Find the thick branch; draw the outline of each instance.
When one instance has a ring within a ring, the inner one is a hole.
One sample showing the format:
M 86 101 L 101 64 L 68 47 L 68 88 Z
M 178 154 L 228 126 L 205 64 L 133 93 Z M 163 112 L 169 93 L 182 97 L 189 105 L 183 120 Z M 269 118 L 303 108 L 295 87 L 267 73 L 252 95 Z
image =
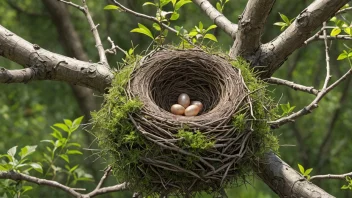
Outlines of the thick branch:
M 273 77 L 267 79 L 265 79 L 265 83 L 266 82 L 273 84 L 280 85 L 284 85 L 289 87 L 295 90 L 297 90 L 301 91 L 315 95 L 317 95 L 319 92 L 319 90 L 313 88 L 315 87 L 309 87 L 302 85 L 286 80 Z
M 253 57 L 249 59 L 252 63 L 253 66 L 258 65 L 267 66 L 262 69 L 266 71 L 261 72 L 261 77 L 266 78 L 271 76 L 283 63 L 292 52 L 301 47 L 304 43 L 310 36 L 312 32 L 320 26 L 323 22 L 328 20 L 332 16 L 344 5 L 349 1 L 347 0 L 321 0 L 319 1 L 315 1 L 311 4 L 298 15 L 293 23 L 282 33 L 276 38 L 270 42 L 265 44 L 261 46 L 258 52 L 259 56 Z
M 0 68 L 0 83 L 26 83 L 33 80 L 37 80 L 35 79 L 38 78 L 36 69 L 27 68 L 18 70 L 8 70 L 4 68 Z
M 271 189 L 281 197 L 289 197 L 312 198 L 332 198 L 333 196 L 327 193 L 312 183 L 306 180 L 305 178 L 274 154 L 269 152 L 265 157 L 265 161 L 259 164 L 257 168 L 259 172 L 257 174 Z
M 230 56 L 235 57 L 240 56 L 248 60 L 254 59 L 252 58 L 256 56 L 256 51 L 259 49 L 261 36 L 263 32 L 264 26 L 265 23 L 273 5 L 274 5 L 275 0 L 249 0 L 243 13 L 239 18 L 240 19 L 239 24 L 238 30 L 235 41 L 230 51 Z
M 36 80 L 51 80 L 62 81 L 77 85 L 88 87 L 102 92 L 110 85 L 113 75 L 110 70 L 100 64 L 85 62 L 74 59 L 50 52 L 41 48 L 35 44 L 31 44 L 8 30 L 2 26 L 0 26 L 0 55 L 21 65 L 36 70 Z
M 230 21 L 221 13 L 208 2 L 208 0 L 191 0 L 200 7 L 202 11 L 204 11 L 209 18 L 220 28 L 232 38 L 235 39 L 237 30 L 238 30 L 238 25 L 233 23 Z

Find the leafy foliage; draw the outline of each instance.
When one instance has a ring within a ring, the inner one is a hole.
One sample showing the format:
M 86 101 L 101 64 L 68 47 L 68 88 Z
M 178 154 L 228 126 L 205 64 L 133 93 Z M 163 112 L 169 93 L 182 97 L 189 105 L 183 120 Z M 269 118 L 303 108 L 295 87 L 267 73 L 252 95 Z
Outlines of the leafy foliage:
M 307 178 L 307 180 L 310 180 L 310 176 L 311 178 L 310 173 L 312 172 L 313 168 L 310 168 L 306 170 L 305 169 L 301 164 L 298 164 L 298 165 L 300 172 L 303 176 Z

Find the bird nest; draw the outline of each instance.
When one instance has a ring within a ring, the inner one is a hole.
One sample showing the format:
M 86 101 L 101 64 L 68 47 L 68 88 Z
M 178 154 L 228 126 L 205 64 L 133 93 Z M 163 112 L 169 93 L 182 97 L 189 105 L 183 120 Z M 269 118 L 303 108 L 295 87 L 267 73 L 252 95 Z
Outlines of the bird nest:
M 103 152 L 110 154 L 113 158 L 113 166 L 118 179 L 128 182 L 130 187 L 142 193 L 153 194 L 171 194 L 192 195 L 200 191 L 213 192 L 218 192 L 228 183 L 239 185 L 245 181 L 244 176 L 250 174 L 252 165 L 257 163 L 262 154 L 270 149 L 276 149 L 277 142 L 275 137 L 271 133 L 266 121 L 271 117 L 271 100 L 267 97 L 265 85 L 253 75 L 244 61 L 236 61 L 199 50 L 162 49 L 153 52 L 139 60 L 135 60 L 123 69 L 117 73 L 109 93 L 105 95 L 105 102 L 101 110 L 92 114 L 96 129 L 96 133 Z M 204 106 L 199 115 L 188 117 L 180 115 L 175 115 L 170 112 L 170 107 L 177 102 L 177 98 L 182 93 L 188 94 L 192 100 L 201 101 Z

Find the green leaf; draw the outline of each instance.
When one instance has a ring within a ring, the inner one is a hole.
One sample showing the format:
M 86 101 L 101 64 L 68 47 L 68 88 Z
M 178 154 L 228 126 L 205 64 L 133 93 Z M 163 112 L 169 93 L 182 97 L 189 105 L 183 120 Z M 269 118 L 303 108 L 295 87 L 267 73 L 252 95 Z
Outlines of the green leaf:
M 176 11 L 180 9 L 183 5 L 190 3 L 192 3 L 192 1 L 190 0 L 179 0 L 181 1 L 177 2 L 174 8 Z
M 344 32 L 345 32 L 350 35 L 351 35 L 351 28 L 350 27 L 346 27 L 345 29 L 344 27 Z
M 172 1 L 170 0 L 160 0 L 160 7 L 162 7 L 166 5 Z
M 337 60 L 342 60 L 347 58 L 348 56 L 349 55 L 345 53 L 341 53 L 338 57 Z
M 73 167 L 68 171 L 72 173 L 73 172 L 80 166 L 78 165 L 77 165 Z
M 146 2 L 141 6 L 143 6 L 150 5 L 155 6 L 157 5 L 151 2 Z
M 197 35 L 199 33 L 195 31 L 191 31 L 188 35 L 191 37 L 193 37 Z
M 37 163 L 30 163 L 29 165 L 35 170 L 40 173 L 43 173 L 43 170 L 41 165 Z
M 199 32 L 202 32 L 203 28 L 203 25 L 201 21 L 199 23 Z
M 349 186 L 345 185 L 344 185 L 340 188 L 343 189 L 349 189 Z
M 337 18 L 335 16 L 331 18 L 330 21 L 335 22 L 336 24 Z
M 33 187 L 31 186 L 22 186 L 22 194 L 33 189 Z
M 287 24 L 283 22 L 277 22 L 275 23 L 274 24 L 274 25 L 279 26 L 287 26 Z
M 58 123 L 54 124 L 54 126 L 59 128 L 66 132 L 67 132 L 71 131 L 69 129 L 65 124 L 61 123 Z
M 0 171 L 8 171 L 12 169 L 12 166 L 9 164 L 0 164 Z
M 60 157 L 68 163 L 69 163 L 69 159 L 68 155 L 64 154 L 59 155 Z
M 207 34 L 203 37 L 209 39 L 215 42 L 218 42 L 216 38 L 213 34 Z
M 303 166 L 299 164 L 298 165 L 299 169 L 302 174 L 306 173 L 305 172 L 305 170 Z
M 209 26 L 206 30 L 207 33 L 209 30 L 217 28 L 217 26 L 216 25 L 213 25 Z
M 290 21 L 286 15 L 279 13 L 279 14 L 281 18 L 285 23 L 289 25 L 290 23 Z
M 80 147 L 82 146 L 78 143 L 68 143 L 67 146 L 67 148 L 72 147 Z
M 55 128 L 51 126 L 52 130 L 53 128 L 53 133 L 50 134 L 57 139 L 61 139 L 62 137 L 62 135 L 60 131 Z
M 52 143 L 50 144 L 55 145 L 54 141 L 52 140 L 42 140 L 39 142 L 43 142 Z
M 346 176 L 346 180 L 347 182 L 351 181 L 351 178 L 348 176 Z
M 330 34 L 332 36 L 336 36 L 341 33 L 341 29 L 337 27 L 333 29 Z
M 119 7 L 115 5 L 108 5 L 104 7 L 104 10 L 115 10 L 119 9 Z
M 171 0 L 171 1 L 173 5 L 174 8 L 175 5 L 177 0 Z
M 12 160 L 9 161 L 14 161 L 14 157 L 16 153 L 17 147 L 18 146 L 15 146 L 11 148 L 7 151 L 7 153 L 10 157 L 11 155 Z
M 65 153 L 69 155 L 75 154 L 79 154 L 82 155 L 83 153 L 77 150 L 69 150 Z
M 74 128 L 79 127 L 79 126 L 81 123 L 84 117 L 85 116 L 80 116 L 82 117 L 79 117 L 74 120 L 72 125 Z
M 37 147 L 37 145 L 33 145 L 35 146 L 26 146 L 22 148 L 20 154 L 19 152 L 19 157 L 20 155 L 22 160 L 23 159 L 28 156 L 34 152 L 35 152 L 35 151 Z
M 313 169 L 314 168 L 310 168 L 310 169 L 305 170 L 304 175 L 309 175 Z
M 139 23 L 138 24 L 139 28 L 136 28 L 130 31 L 133 32 L 144 34 L 148 36 L 153 39 L 154 39 L 154 38 L 150 30 L 145 26 Z
M 222 7 L 220 3 L 218 1 L 216 4 L 216 9 L 220 12 L 222 13 Z
M 177 20 L 179 17 L 181 15 L 176 12 L 175 12 L 171 15 L 170 20 Z
M 65 119 L 64 120 L 65 125 L 66 125 L 70 128 L 71 128 L 73 123 L 72 122 L 71 120 Z
M 162 30 L 161 29 L 159 24 L 155 23 L 153 23 L 154 30 L 155 29 L 158 31 Z

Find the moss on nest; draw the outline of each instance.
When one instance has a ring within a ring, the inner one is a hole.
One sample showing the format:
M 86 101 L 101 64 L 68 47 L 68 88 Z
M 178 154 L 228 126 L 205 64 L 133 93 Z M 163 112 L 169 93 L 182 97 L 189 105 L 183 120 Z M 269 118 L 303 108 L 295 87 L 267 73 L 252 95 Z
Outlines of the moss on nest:
M 278 145 L 277 138 L 270 132 L 270 127 L 267 123 L 274 115 L 275 106 L 267 93 L 265 83 L 257 79 L 245 61 L 237 60 L 211 55 L 214 60 L 204 57 L 207 53 L 196 51 L 206 61 L 224 62 L 225 71 L 232 65 L 242 80 L 235 83 L 242 83 L 244 92 L 240 91 L 241 100 L 237 99 L 233 104 L 234 111 L 229 111 L 229 118 L 225 118 L 214 124 L 210 123 L 220 114 L 215 110 L 221 105 L 211 101 L 205 104 L 207 110 L 200 115 L 190 119 L 172 116 L 164 108 L 174 101 L 168 98 L 168 103 L 163 103 L 159 97 L 166 93 L 156 93 L 152 90 L 165 90 L 164 87 L 152 87 L 156 86 L 166 86 L 174 81 L 166 78 L 159 73 L 178 67 L 168 66 L 156 71 L 151 78 L 157 81 L 151 82 L 151 87 L 146 87 L 144 91 L 154 96 L 146 96 L 134 89 L 132 81 L 138 77 L 141 68 L 149 69 L 142 65 L 154 56 L 148 57 L 142 63 L 139 59 L 131 62 L 116 74 L 108 94 L 104 94 L 105 102 L 99 111 L 92 113 L 94 128 L 94 132 L 99 140 L 99 144 L 102 149 L 102 155 L 108 154 L 112 160 L 114 173 L 120 182 L 125 181 L 129 183 L 129 187 L 138 192 L 149 195 L 168 194 L 193 195 L 199 191 L 217 192 L 228 184 L 239 185 L 244 182 L 244 176 L 251 174 L 253 165 L 259 162 L 261 155 L 270 150 L 277 151 Z M 220 91 L 214 90 L 214 86 L 225 86 L 220 73 L 210 73 L 209 78 L 217 78 L 198 82 L 204 86 L 197 89 L 189 88 L 203 95 L 204 87 L 215 95 L 209 96 L 219 103 L 224 102 L 220 97 L 226 97 L 228 90 L 220 87 Z M 174 58 L 182 64 L 189 64 L 187 59 Z M 182 89 L 182 85 L 176 83 L 175 87 Z M 203 82 L 212 81 L 216 82 L 210 85 Z M 185 53 L 180 50 L 181 55 L 190 55 Z M 175 51 L 171 50 L 170 55 L 174 55 Z M 155 109 L 151 108 L 150 105 L 156 105 Z M 188 81 L 194 84 L 199 81 Z M 174 90 L 166 90 L 168 94 Z M 192 50 L 190 54 L 195 54 Z M 211 117 L 212 113 L 216 117 Z M 200 65 L 205 63 L 196 63 Z

